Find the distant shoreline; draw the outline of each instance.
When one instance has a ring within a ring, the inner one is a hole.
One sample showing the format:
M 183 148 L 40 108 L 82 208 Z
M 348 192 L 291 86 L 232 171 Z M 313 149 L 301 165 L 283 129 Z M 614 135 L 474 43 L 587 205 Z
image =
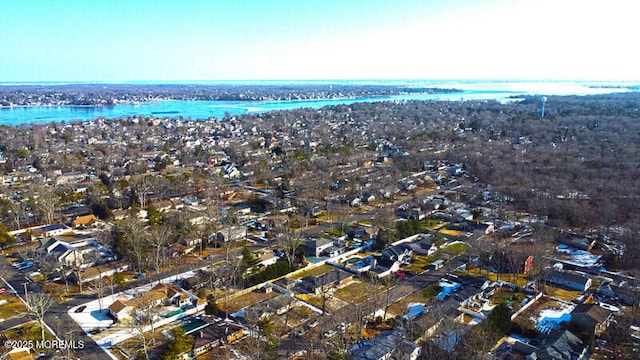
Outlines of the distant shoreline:
M 16 125 L 77 120 L 84 121 L 95 119 L 116 119 L 138 117 L 179 117 L 187 119 L 223 119 L 248 113 L 257 113 L 305 108 L 312 109 L 363 102 L 398 101 L 496 101 L 504 103 L 519 101 L 526 97 L 578 95 L 596 95 L 640 91 L 630 83 L 605 83 L 581 82 L 551 82 L 504 82 L 431 83 L 432 87 L 427 88 L 415 82 L 394 86 L 369 85 L 355 86 L 328 84 L 306 86 L 294 85 L 195 86 L 183 85 L 164 86 L 142 85 L 123 85 L 50 87 L 0 87 L 0 125 Z M 551 100 L 547 105 L 551 109 L 554 105 Z

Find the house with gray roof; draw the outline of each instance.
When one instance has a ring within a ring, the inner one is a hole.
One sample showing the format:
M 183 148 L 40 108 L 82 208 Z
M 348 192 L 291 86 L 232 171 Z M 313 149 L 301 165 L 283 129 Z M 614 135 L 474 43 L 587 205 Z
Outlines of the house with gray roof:
M 564 271 L 556 270 L 552 270 L 547 277 L 547 282 L 553 285 L 557 285 L 571 289 L 576 290 L 582 291 L 586 291 L 590 287 L 592 283 L 591 279 L 587 276 L 575 273 Z
M 385 360 L 389 359 L 404 360 L 416 360 L 420 356 L 421 350 L 420 346 L 406 339 L 400 334 L 396 332 L 387 332 L 381 334 L 374 338 L 366 341 L 355 346 L 352 350 L 351 360 Z
M 513 346 L 513 351 L 524 355 L 526 360 L 584 360 L 589 359 L 590 355 L 588 347 L 578 337 L 568 330 L 555 332 L 545 335 L 539 337 L 537 346 L 531 343 L 527 344 L 517 340 Z

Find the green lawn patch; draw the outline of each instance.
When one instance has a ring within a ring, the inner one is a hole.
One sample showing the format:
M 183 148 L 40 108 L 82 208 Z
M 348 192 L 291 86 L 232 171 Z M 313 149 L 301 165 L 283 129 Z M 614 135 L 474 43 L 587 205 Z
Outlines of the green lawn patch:
M 332 267 L 332 266 L 325 264 L 319 266 L 308 269 L 305 269 L 297 273 L 291 277 L 292 280 L 301 279 L 307 276 L 318 276 L 328 272 L 335 268 Z
M 0 318 L 7 319 L 18 315 L 27 313 L 27 309 L 23 302 L 19 300 L 16 296 L 10 295 L 4 295 L 0 296 L 0 300 L 6 300 L 6 303 L 0 305 Z
M 467 246 L 466 244 L 461 242 L 457 242 L 442 248 L 441 250 L 442 252 L 453 256 L 462 254 L 466 252 L 467 250 Z
M 411 262 L 412 263 L 408 266 L 401 269 L 414 272 L 419 273 L 426 270 L 427 266 L 436 260 L 436 257 L 433 255 L 428 256 L 424 255 L 414 255 Z

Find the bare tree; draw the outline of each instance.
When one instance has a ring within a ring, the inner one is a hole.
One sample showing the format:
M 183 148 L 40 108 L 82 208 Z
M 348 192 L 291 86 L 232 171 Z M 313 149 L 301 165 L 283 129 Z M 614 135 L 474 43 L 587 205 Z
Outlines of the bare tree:
M 110 284 L 108 279 L 101 277 L 92 282 L 92 288 L 95 292 L 98 298 L 99 306 L 99 311 L 102 312 L 103 308 L 103 299 L 106 294 L 107 291 Z
M 124 252 L 130 259 L 134 261 L 138 271 L 142 271 L 143 267 L 143 259 L 145 254 L 146 244 L 146 239 L 144 225 L 136 216 L 128 216 L 124 223 L 119 226 L 124 235 Z
M 152 183 L 148 176 L 140 176 L 134 184 L 133 183 L 133 188 L 137 197 L 137 199 L 141 208 L 145 208 L 147 205 L 148 197 L 153 187 Z
M 31 315 L 39 322 L 41 329 L 41 339 L 45 340 L 45 325 L 44 318 L 47 312 L 53 304 L 53 300 L 46 294 L 37 292 L 35 293 L 28 293 L 25 297 L 25 301 L 27 305 L 30 316 Z
M 140 347 L 138 351 L 146 360 L 150 360 L 149 353 L 149 349 L 151 344 L 150 340 L 146 334 L 145 329 L 146 327 L 142 319 L 138 319 L 138 314 L 134 308 L 131 312 L 130 317 L 126 319 L 126 324 L 130 330 L 134 335 L 135 339 Z
M 283 251 L 285 255 L 290 266 L 294 263 L 296 249 L 303 243 L 304 239 L 298 236 L 291 228 L 289 221 L 279 227 L 278 235 L 277 238 L 279 246 Z
M 169 246 L 169 238 L 170 234 L 169 229 L 166 225 L 158 225 L 154 227 L 153 226 L 149 234 L 149 244 L 153 247 L 154 251 L 154 256 L 153 258 L 155 271 L 159 273 L 164 265 L 167 255 L 167 251 Z
M 396 290 L 397 281 L 393 277 L 389 277 L 384 280 L 385 289 L 383 293 L 384 306 L 384 310 L 383 321 L 386 320 L 388 309 L 393 302 L 394 298 L 395 288 Z
M 35 204 L 38 211 L 42 217 L 42 220 L 47 224 L 52 224 L 54 221 L 55 209 L 58 203 L 59 198 L 52 193 L 51 189 L 43 188 Z

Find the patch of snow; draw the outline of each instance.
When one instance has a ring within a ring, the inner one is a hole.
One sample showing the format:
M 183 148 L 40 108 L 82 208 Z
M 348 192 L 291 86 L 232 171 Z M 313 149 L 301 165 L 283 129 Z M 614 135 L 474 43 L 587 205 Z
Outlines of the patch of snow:
M 587 251 L 575 249 L 570 247 L 563 244 L 558 244 L 558 251 L 564 254 L 568 257 L 570 261 L 578 265 L 586 267 L 594 266 L 598 264 L 600 260 L 601 256 L 599 255 L 594 255 Z

